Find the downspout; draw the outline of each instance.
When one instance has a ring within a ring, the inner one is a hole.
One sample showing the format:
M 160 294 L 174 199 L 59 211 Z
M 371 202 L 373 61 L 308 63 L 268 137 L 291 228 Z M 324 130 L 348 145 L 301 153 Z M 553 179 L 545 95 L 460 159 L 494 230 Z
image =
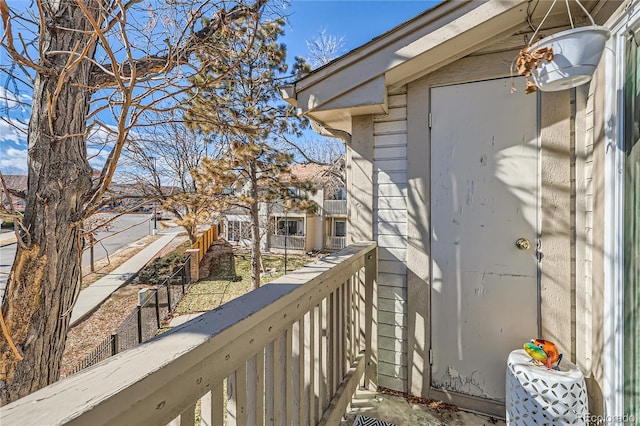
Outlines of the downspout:
M 341 139 L 344 143 L 349 144 L 351 143 L 351 134 L 342 130 L 332 129 L 312 118 L 307 115 L 307 117 L 310 121 L 312 129 L 321 136 L 337 138 Z M 293 85 L 284 86 L 280 88 L 280 94 L 283 100 L 297 108 L 297 113 L 299 115 L 303 115 L 302 111 L 298 108 L 296 95 L 295 84 Z
M 320 123 L 308 117 L 310 121 L 312 129 L 321 136 L 337 138 L 341 139 L 347 145 L 351 143 L 351 136 L 348 132 L 336 129 L 331 129 L 326 127 Z

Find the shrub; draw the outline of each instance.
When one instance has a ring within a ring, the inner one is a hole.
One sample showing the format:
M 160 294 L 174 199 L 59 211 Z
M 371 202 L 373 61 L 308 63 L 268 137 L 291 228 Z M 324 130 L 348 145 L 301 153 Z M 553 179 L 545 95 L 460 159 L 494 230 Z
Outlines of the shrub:
M 160 284 L 176 272 L 184 263 L 186 259 L 182 254 L 174 252 L 161 258 L 156 259 L 140 271 L 137 278 L 138 282 L 142 283 L 155 285 Z

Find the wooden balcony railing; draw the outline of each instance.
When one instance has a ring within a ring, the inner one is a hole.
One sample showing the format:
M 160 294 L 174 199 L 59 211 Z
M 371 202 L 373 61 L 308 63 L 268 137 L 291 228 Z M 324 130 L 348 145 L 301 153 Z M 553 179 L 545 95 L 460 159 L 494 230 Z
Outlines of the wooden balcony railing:
M 286 248 L 294 250 L 305 250 L 305 236 L 295 236 L 273 235 L 269 235 L 269 247 L 271 248 L 284 249 L 286 243 Z
M 323 206 L 325 215 L 347 216 L 347 204 L 346 200 L 323 200 Z
M 374 298 L 377 273 L 377 249 L 374 243 L 360 243 L 347 248 L 251 292 L 137 347 L 120 353 L 88 369 L 64 379 L 0 409 L 0 424 L 113 424 L 194 425 L 196 402 L 201 401 L 200 425 L 224 425 L 245 425 L 250 424 L 337 425 L 360 380 L 372 388 L 376 383 L 377 354 Z
M 327 236 L 325 242 L 325 248 L 329 250 L 339 250 L 343 249 L 346 245 L 346 237 Z

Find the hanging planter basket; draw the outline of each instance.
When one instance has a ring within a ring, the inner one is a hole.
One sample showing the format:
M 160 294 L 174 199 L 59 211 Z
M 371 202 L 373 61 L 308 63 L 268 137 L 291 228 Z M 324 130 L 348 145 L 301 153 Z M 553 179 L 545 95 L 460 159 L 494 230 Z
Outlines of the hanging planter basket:
M 524 93 L 530 93 L 538 89 L 545 91 L 559 91 L 579 86 L 590 81 L 600 60 L 610 33 L 608 28 L 596 25 L 592 17 L 579 1 L 575 0 L 589 18 L 592 25 L 575 28 L 569 6 L 569 0 L 565 0 L 567 7 L 571 29 L 559 32 L 535 41 L 538 32 L 558 0 L 554 0 L 549 10 L 533 34 L 532 40 L 520 53 L 516 62 L 518 74 L 523 75 L 527 78 L 527 87 Z
M 558 91 L 579 86 L 590 81 L 600 60 L 610 33 L 609 28 L 598 26 L 586 26 L 563 31 L 544 38 L 530 46 L 528 50 L 533 52 L 549 47 L 553 53 L 553 59 L 549 61 L 543 60 L 537 66 L 531 70 L 531 77 L 538 88 L 543 91 Z

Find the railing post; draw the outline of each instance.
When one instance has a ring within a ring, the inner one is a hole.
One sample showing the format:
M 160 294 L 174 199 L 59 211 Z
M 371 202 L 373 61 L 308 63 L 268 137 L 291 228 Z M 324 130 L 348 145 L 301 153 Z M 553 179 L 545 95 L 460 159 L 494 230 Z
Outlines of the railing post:
M 365 362 L 366 364 L 364 378 L 364 382 L 366 387 L 371 390 L 376 390 L 378 385 L 377 374 L 377 282 L 378 250 L 377 247 L 366 254 L 365 267 L 365 320 L 364 324 L 365 330 Z
M 155 308 L 157 323 L 157 328 L 159 329 L 161 324 L 160 319 L 159 300 L 159 296 L 158 291 L 156 288 L 155 295 Z
M 137 317 L 138 337 L 138 342 L 140 345 L 143 341 L 143 337 L 142 333 L 143 329 L 142 324 L 142 305 L 138 306 Z
M 116 355 L 118 353 L 119 349 L 119 338 L 117 333 L 115 333 L 111 335 L 112 339 L 112 355 Z
M 191 259 L 187 258 L 183 268 L 183 271 L 185 275 L 186 282 L 189 286 L 190 285 L 192 284 L 191 271 Z
M 168 279 L 165 281 L 167 288 L 167 297 L 168 307 L 168 311 L 170 314 L 172 310 L 171 291 L 171 285 Z

